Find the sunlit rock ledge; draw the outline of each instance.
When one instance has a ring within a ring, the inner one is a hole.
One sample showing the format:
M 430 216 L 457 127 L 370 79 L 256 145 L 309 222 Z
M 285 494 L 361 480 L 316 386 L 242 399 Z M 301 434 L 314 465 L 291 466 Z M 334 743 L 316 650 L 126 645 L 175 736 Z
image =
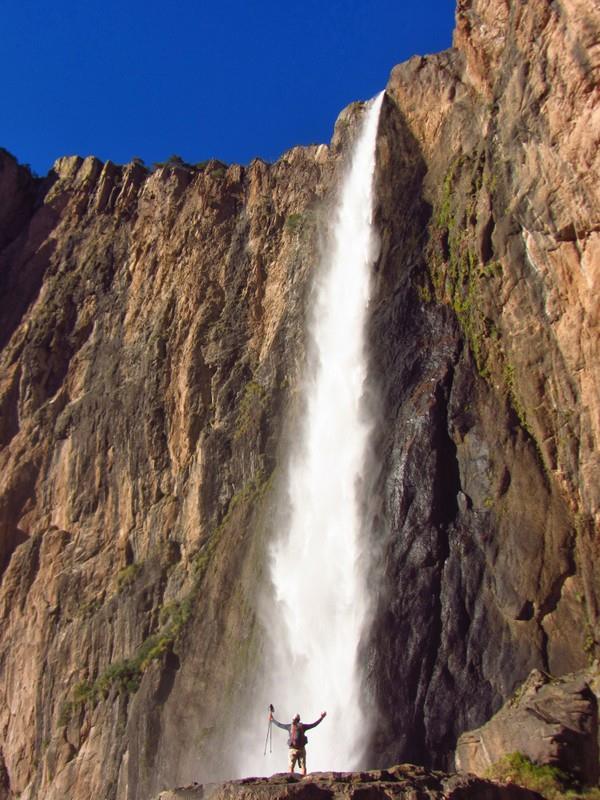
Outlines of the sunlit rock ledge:
M 303 800 L 315 800 L 319 798 L 344 798 L 348 800 L 375 800 L 387 798 L 405 798 L 411 800 L 486 800 L 538 800 L 540 795 L 524 788 L 510 784 L 499 784 L 467 774 L 449 774 L 431 771 L 409 764 L 395 765 L 389 769 L 360 772 L 314 772 L 304 777 L 281 772 L 270 777 L 254 777 L 222 783 L 202 785 L 197 784 L 164 791 L 152 800 L 196 800 L 208 798 L 212 800 L 237 800 L 299 798 Z

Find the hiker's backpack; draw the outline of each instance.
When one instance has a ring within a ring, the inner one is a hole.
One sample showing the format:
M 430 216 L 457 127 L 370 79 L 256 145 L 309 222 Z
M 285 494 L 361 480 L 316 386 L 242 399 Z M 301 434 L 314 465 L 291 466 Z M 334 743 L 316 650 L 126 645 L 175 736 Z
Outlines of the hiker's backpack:
M 304 728 L 302 724 L 295 725 L 293 722 L 290 729 L 290 737 L 288 741 L 288 746 L 297 749 L 304 747 L 308 740 L 304 732 Z

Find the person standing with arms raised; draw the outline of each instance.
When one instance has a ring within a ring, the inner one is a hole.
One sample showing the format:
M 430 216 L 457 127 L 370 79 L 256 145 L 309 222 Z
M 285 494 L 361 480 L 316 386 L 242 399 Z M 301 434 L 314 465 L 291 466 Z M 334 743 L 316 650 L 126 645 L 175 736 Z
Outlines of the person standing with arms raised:
M 289 771 L 293 774 L 296 762 L 303 775 L 306 775 L 306 751 L 305 747 L 308 740 L 304 732 L 319 725 L 326 715 L 325 711 L 321 713 L 320 718 L 315 722 L 308 724 L 302 723 L 299 713 L 295 715 L 291 723 L 286 724 L 278 721 L 274 718 L 272 711 L 269 711 L 269 722 L 273 722 L 278 727 L 288 731 L 289 735 L 288 741 L 289 753 Z

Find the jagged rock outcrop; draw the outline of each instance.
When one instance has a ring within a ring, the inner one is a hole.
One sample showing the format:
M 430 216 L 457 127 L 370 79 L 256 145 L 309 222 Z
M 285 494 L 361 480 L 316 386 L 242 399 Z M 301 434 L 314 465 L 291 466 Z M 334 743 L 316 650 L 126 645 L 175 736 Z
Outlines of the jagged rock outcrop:
M 336 800 L 387 800 L 410 797 L 416 800 L 535 800 L 541 796 L 536 793 L 515 785 L 502 785 L 470 776 L 449 775 L 437 772 L 432 772 L 410 765 L 399 765 L 386 770 L 349 773 L 311 773 L 305 779 L 297 775 L 278 774 L 268 778 L 254 778 L 207 786 L 197 785 L 163 792 L 154 800 L 199 800 L 204 797 L 213 800 L 281 800 L 285 798 Z
M 598 740 L 598 703 L 590 684 L 592 674 L 580 673 L 553 680 L 535 669 L 516 694 L 492 719 L 479 729 L 462 734 L 457 743 L 456 760 L 457 769 L 483 776 L 490 767 L 512 753 L 518 752 L 530 759 L 533 763 L 557 767 L 581 785 L 594 786 L 600 778 Z
M 0 159 L 0 798 L 148 798 L 166 786 L 228 778 L 232 768 L 226 745 L 260 666 L 263 647 L 255 599 L 264 569 L 264 543 L 277 525 L 276 502 L 286 440 L 294 423 L 305 343 L 304 322 L 320 230 L 361 104 L 342 113 L 330 146 L 293 149 L 273 165 L 167 165 L 155 171 L 72 157 L 59 160 L 47 179 L 37 179 L 2 151 Z M 454 49 L 396 66 L 390 78 L 380 126 L 377 223 L 382 235 L 370 319 L 371 381 L 380 413 L 368 497 L 373 552 L 374 619 L 362 654 L 375 727 L 369 763 L 375 767 L 407 759 L 447 768 L 460 733 L 483 724 L 535 667 L 557 674 L 583 668 L 599 646 L 598 313 L 598 20 L 590 0 L 490 4 L 481 0 L 459 0 Z

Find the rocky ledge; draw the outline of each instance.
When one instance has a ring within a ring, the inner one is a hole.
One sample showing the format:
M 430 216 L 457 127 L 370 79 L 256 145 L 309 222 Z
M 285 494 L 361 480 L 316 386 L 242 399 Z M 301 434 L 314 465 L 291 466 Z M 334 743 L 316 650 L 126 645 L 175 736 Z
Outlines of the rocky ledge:
M 405 764 L 386 769 L 363 772 L 316 772 L 304 777 L 282 773 L 276 774 L 269 778 L 249 778 L 218 784 L 203 785 L 197 784 L 162 792 L 155 800 L 235 800 L 282 800 L 287 797 L 301 800 L 327 800 L 337 798 L 348 800 L 376 800 L 388 798 L 405 798 L 411 800 L 501 800 L 539 800 L 540 795 L 521 787 L 509 784 L 503 785 L 469 775 L 460 775 L 429 771 L 421 767 Z

